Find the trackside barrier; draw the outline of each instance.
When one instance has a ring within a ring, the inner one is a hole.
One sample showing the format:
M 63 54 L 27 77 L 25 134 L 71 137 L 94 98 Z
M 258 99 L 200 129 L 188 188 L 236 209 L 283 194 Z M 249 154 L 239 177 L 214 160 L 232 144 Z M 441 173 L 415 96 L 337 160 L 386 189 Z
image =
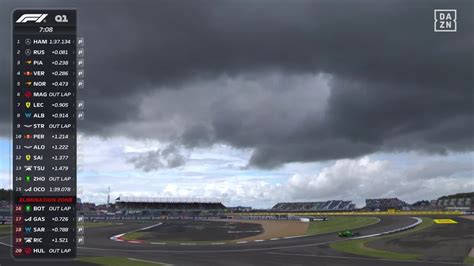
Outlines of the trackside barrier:
M 85 221 L 86 220 L 137 220 L 141 221 L 160 220 L 206 220 L 225 219 L 225 217 L 217 216 L 196 217 L 190 216 L 169 217 L 153 216 L 84 216 Z
M 455 211 L 400 211 L 392 212 L 382 211 L 378 212 L 373 211 L 369 212 L 272 212 L 238 213 L 234 213 L 234 215 L 243 216 L 276 216 L 280 215 L 297 216 L 345 216 L 343 215 L 350 216 L 361 216 L 368 215 L 372 216 L 381 215 L 398 215 L 407 216 L 430 215 L 451 215 L 456 216 L 463 215 L 465 212 Z
M 300 221 L 301 217 L 291 216 L 272 216 L 268 215 L 256 216 L 248 216 L 242 215 L 240 216 L 236 216 L 232 217 L 235 219 L 248 220 L 291 220 Z

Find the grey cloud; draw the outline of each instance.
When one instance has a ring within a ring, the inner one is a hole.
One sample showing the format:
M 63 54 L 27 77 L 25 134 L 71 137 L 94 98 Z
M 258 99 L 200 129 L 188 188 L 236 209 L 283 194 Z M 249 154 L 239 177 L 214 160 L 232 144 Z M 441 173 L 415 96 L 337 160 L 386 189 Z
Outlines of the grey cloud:
M 81 128 L 91 135 L 124 135 L 138 138 L 151 137 L 170 142 L 179 142 L 189 148 L 224 143 L 240 148 L 256 149 L 248 166 L 272 168 L 288 162 L 304 162 L 356 157 L 379 151 L 420 151 L 430 153 L 473 151 L 473 61 L 474 5 L 472 1 L 265 1 L 100 1 L 43 1 L 40 6 L 65 6 L 78 7 L 81 34 L 86 38 L 87 89 L 80 94 L 87 104 L 87 120 Z M 433 9 L 441 6 L 458 9 L 459 32 L 453 34 L 433 33 Z M 328 94 L 308 85 L 312 77 L 322 73 L 331 76 Z M 36 6 L 38 2 L 20 1 L 2 1 L 1 16 L 8 19 L 11 8 L 18 6 Z M 0 67 L 1 88 L 7 92 L 9 62 L 4 55 Z M 8 97 L 1 97 L 0 101 L 2 130 L 7 119 Z M 8 35 L 9 25 L 5 20 L 0 25 L 0 33 Z M 8 51 L 8 37 L 0 40 L 0 50 Z M 267 73 L 278 73 L 277 84 L 267 80 Z M 218 82 L 225 78 L 236 81 L 229 84 Z M 201 88 L 209 83 L 213 88 Z M 253 86 L 252 82 L 266 87 Z
M 433 179 L 441 177 L 451 177 L 463 174 L 468 176 L 473 170 L 473 163 L 441 160 L 436 161 L 428 162 L 427 163 L 417 166 L 407 170 L 405 174 L 408 180 L 415 180 L 419 179 L 422 180 L 429 179 Z
M 127 159 L 127 162 L 132 164 L 138 169 L 148 172 L 157 170 L 165 168 L 176 168 L 181 166 L 185 164 L 187 159 L 185 155 L 179 150 L 179 148 L 173 145 L 170 145 L 164 149 L 160 149 L 139 154 Z
M 464 159 L 460 162 L 447 160 L 427 161 L 419 160 L 416 165 L 405 165 L 397 167 L 388 161 L 381 161 L 373 160 L 367 157 L 355 160 L 339 160 L 335 163 L 324 168 L 319 174 L 312 176 L 304 176 L 296 175 L 291 177 L 288 183 L 278 190 L 286 192 L 286 196 L 291 200 L 324 200 L 337 198 L 342 199 L 352 199 L 361 204 L 365 198 L 398 197 L 409 202 L 413 202 L 424 199 L 429 200 L 458 191 L 472 191 L 474 184 L 472 177 L 473 171 L 472 166 Z

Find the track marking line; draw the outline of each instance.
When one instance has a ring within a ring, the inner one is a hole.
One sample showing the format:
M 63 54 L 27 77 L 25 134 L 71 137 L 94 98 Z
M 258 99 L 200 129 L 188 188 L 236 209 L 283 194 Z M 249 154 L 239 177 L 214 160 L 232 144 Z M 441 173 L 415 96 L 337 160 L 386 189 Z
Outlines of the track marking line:
M 6 243 L 0 242 L 0 245 L 6 246 L 11 248 L 13 246 Z
M 401 262 L 422 263 L 440 264 L 461 265 L 465 265 L 464 263 L 450 262 L 428 261 L 405 260 L 386 259 L 380 258 L 360 257 L 338 256 L 315 255 L 311 254 L 286 253 L 275 252 L 267 252 L 267 254 L 276 255 L 290 256 L 294 256 L 324 258 L 344 259 L 353 260 L 371 260 L 380 261 Z
M 262 231 L 258 230 L 248 230 L 244 231 L 228 231 L 227 233 L 231 234 L 246 233 L 259 233 Z
M 0 242 L 0 245 L 6 246 L 11 248 L 14 246 L 4 243 Z
M 156 245 L 164 245 L 167 243 L 161 242 L 152 242 L 149 244 Z
M 122 242 L 127 241 L 121 238 L 124 236 L 124 235 L 129 233 L 141 231 L 153 228 L 158 226 L 162 224 L 163 223 L 159 223 L 157 224 L 143 228 L 138 229 L 134 230 L 124 233 L 119 234 L 111 237 L 108 239 L 115 241 Z M 129 240 L 128 242 L 130 242 Z
M 226 244 L 222 242 L 219 242 L 215 243 L 211 243 L 211 245 L 222 245 Z
M 136 240 L 131 240 L 126 242 L 136 244 L 141 244 L 145 242 L 142 241 L 138 241 L 140 240 L 134 241 Z
M 158 226 L 162 224 L 163 223 L 160 223 L 150 226 L 140 229 L 134 231 L 140 231 L 150 229 Z
M 240 244 L 248 243 L 248 241 L 240 241 L 235 243 Z
M 272 247 L 256 248 L 233 249 L 215 250 L 142 250 L 119 249 L 109 248 L 96 248 L 82 247 L 78 247 L 78 249 L 90 250 L 113 251 L 135 252 L 138 253 L 230 253 L 239 252 L 260 251 L 277 250 L 299 248 L 315 246 L 330 244 L 336 242 L 347 241 L 351 239 L 339 239 L 337 240 L 315 243 L 297 245 Z M 182 243 L 179 245 L 186 245 L 186 243 Z M 238 243 L 243 244 L 244 242 Z
M 266 240 L 257 239 L 259 240 L 254 240 L 254 242 L 262 242 Z
M 281 238 L 270 238 L 272 239 L 268 239 L 271 241 L 279 240 Z
M 410 225 L 400 228 L 383 232 L 374 234 L 355 237 L 349 238 L 352 239 L 361 239 L 373 237 L 386 235 L 395 233 L 408 230 L 417 226 L 422 223 L 422 219 L 421 219 L 417 217 L 410 217 L 416 220 L 416 222 Z
M 312 235 L 298 235 L 296 236 L 291 236 L 283 237 L 283 239 L 291 239 L 303 237 L 310 236 Z

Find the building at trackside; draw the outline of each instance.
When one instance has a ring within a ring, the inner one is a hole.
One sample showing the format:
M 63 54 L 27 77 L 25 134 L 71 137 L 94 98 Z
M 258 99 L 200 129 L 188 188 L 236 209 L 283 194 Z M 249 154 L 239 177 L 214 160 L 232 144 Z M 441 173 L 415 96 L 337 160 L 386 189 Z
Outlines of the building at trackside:
M 273 211 L 330 211 L 350 211 L 355 209 L 355 204 L 352 203 L 352 201 L 336 200 L 329 200 L 327 201 L 303 202 L 281 202 L 277 204 L 270 209 Z
M 214 199 L 209 199 L 191 198 L 187 199 L 169 198 L 139 197 L 120 197 L 115 200 L 115 209 L 123 214 L 135 214 L 159 216 L 198 216 L 203 214 L 208 215 L 217 215 L 226 211 L 226 207 L 218 200 Z

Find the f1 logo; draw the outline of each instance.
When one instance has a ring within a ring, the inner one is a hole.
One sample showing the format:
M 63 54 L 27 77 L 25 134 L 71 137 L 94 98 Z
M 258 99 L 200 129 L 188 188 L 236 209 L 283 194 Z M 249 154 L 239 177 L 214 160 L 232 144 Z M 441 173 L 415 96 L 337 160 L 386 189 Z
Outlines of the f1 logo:
M 434 12 L 434 31 L 437 32 L 456 32 L 457 30 L 457 10 L 455 9 L 435 9 Z
M 17 23 L 26 23 L 31 21 L 32 22 L 39 23 L 43 21 L 45 19 L 48 14 L 22 14 L 24 15 L 20 16 L 16 22 Z

